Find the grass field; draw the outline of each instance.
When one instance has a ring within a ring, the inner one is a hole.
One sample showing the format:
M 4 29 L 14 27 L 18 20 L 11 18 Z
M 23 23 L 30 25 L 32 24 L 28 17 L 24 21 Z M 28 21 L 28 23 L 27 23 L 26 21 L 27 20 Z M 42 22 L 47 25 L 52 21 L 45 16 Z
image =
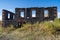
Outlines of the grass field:
M 60 19 L 55 19 L 54 22 L 47 21 L 39 23 L 38 22 L 34 24 L 33 25 L 29 23 L 23 24 L 24 25 L 20 28 L 17 28 L 17 29 L 12 26 L 14 25 L 12 25 L 9 27 L 5 28 L 1 26 L 0 27 L 0 40 L 60 40 L 60 32 L 56 30 L 60 30 Z M 0 23 L 1 25 L 1 21 Z

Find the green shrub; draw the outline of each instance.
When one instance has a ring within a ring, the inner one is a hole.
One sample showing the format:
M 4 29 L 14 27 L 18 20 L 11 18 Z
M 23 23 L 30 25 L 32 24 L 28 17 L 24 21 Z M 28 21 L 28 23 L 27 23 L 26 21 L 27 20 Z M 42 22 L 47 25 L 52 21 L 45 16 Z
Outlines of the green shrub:
M 28 30 L 30 26 L 33 26 L 29 23 L 25 23 L 27 24 L 23 24 L 22 27 L 17 29 L 17 30 L 21 31 Z
M 54 26 L 56 30 L 59 29 L 60 31 L 60 19 L 55 19 L 53 23 Z
M 8 33 L 14 31 L 15 29 L 13 25 L 9 25 L 11 26 L 7 27 L 5 31 Z
M 0 27 L 0 33 L 2 33 L 6 30 L 5 29 L 4 27 Z

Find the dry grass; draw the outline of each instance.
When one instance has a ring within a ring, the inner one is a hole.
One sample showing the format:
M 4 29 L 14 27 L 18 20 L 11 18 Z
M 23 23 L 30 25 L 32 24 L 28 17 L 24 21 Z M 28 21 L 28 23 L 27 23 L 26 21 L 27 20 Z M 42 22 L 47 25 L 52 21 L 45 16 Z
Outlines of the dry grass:
M 54 22 L 45 21 L 43 24 L 43 22 L 39 24 L 38 22 L 34 24 L 33 25 L 29 23 L 23 24 L 22 28 L 15 29 L 12 24 L 11 27 L 6 28 L 0 27 L 0 40 L 60 40 L 60 33 L 56 31 L 56 30 L 60 29 L 60 19 L 55 19 Z

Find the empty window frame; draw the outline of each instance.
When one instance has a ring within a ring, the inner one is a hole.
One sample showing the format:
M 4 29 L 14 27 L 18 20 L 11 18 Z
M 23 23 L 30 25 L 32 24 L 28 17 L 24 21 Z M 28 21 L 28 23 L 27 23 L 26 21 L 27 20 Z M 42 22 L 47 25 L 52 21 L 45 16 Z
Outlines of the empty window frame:
M 22 12 L 24 11 L 20 12 L 20 16 L 23 17 L 24 17 L 24 12 Z
M 32 17 L 36 17 L 36 10 L 32 10 Z
M 8 12 L 8 20 L 10 18 L 10 14 Z
M 48 11 L 49 10 L 44 10 L 44 17 L 48 17 L 49 16 Z

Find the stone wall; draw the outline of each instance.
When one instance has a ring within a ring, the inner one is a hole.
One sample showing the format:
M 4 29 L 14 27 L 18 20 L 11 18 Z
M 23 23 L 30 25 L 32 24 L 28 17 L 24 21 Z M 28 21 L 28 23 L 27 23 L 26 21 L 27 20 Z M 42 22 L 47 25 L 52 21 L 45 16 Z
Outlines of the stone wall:
M 44 21 L 53 20 L 57 17 L 57 7 L 48 7 L 46 8 L 42 7 L 40 8 L 36 7 L 32 7 L 30 8 L 15 8 L 15 13 L 13 13 L 9 11 L 3 9 L 2 14 L 2 18 L 3 26 L 5 26 L 5 27 L 11 24 L 12 24 L 17 27 L 21 25 L 21 24 L 26 22 L 35 23 L 38 21 L 40 22 Z M 34 15 L 34 13 L 32 13 L 32 11 L 36 11 L 35 12 L 35 17 L 31 17 Z M 45 12 L 45 10 L 49 11 L 46 13 L 46 17 L 44 16 L 45 14 L 44 10 Z M 23 18 L 21 15 L 21 11 L 23 14 Z M 8 18 L 8 14 L 10 14 L 10 18 Z

